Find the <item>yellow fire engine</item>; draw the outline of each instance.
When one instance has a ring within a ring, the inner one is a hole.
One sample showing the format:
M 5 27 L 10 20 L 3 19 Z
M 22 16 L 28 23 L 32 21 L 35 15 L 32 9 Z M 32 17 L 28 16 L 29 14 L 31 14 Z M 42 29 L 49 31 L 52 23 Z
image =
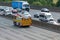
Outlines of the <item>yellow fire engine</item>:
M 32 22 L 31 15 L 30 16 L 29 12 L 25 11 L 23 12 L 21 12 L 17 14 L 14 14 L 13 18 L 13 22 L 16 27 L 16 25 L 19 26 L 29 26 L 27 27 L 31 26 Z

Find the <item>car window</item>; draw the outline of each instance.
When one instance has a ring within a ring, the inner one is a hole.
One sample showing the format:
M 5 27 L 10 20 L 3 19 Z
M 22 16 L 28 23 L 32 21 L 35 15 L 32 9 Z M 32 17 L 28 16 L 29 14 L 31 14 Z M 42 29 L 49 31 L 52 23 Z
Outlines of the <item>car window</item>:
M 11 13 L 16 14 L 18 12 L 13 12 Z
M 41 15 L 39 16 L 44 18 L 46 16 L 43 15 Z
M 24 14 L 24 12 L 21 13 Z
M 0 9 L 0 11 L 4 11 L 4 9 Z
M 22 11 L 22 14 L 26 14 L 27 12 L 26 11 Z
M 22 5 L 25 7 L 29 7 L 29 5 L 25 4 L 26 5 Z
M 53 17 L 50 15 L 46 15 L 47 18 Z

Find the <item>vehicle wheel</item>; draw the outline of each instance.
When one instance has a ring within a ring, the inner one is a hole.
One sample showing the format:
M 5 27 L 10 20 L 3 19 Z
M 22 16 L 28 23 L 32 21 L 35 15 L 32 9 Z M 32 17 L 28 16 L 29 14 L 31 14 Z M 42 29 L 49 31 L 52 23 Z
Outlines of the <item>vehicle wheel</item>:
M 5 14 L 2 15 L 5 16 Z
M 25 26 L 29 28 L 31 26 Z
M 17 26 L 16 22 L 13 22 L 14 26 Z
M 56 20 L 59 22 L 57 23 L 60 23 L 60 19 Z
M 21 26 L 24 28 L 29 28 L 31 26 Z
M 39 16 L 36 17 L 39 18 Z
M 20 23 L 18 23 L 18 26 L 21 27 Z
M 36 15 L 34 15 L 34 18 L 36 18 Z
M 29 8 L 25 8 L 27 9 L 25 10 L 29 12 Z
M 31 26 L 26 26 L 29 27 Z
M 34 18 L 39 18 L 39 16 L 35 15 L 34 14 Z
M 40 18 L 39 20 L 42 22 L 42 20 Z

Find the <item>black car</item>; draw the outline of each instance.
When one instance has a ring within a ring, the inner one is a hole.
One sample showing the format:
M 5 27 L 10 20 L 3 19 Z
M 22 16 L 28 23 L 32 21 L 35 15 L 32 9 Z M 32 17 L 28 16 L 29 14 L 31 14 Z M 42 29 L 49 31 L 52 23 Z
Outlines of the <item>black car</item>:
M 34 18 L 39 18 L 38 14 L 36 14 L 35 13 Z
M 58 19 L 57 22 L 60 23 L 60 19 Z

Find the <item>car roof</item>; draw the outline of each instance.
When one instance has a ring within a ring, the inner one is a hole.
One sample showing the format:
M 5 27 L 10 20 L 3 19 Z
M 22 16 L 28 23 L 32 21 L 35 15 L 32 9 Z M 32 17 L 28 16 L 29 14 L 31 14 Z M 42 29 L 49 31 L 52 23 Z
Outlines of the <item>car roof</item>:
M 46 11 L 46 12 L 50 10 L 46 8 L 42 8 L 41 11 L 44 11 L 42 12 Z

